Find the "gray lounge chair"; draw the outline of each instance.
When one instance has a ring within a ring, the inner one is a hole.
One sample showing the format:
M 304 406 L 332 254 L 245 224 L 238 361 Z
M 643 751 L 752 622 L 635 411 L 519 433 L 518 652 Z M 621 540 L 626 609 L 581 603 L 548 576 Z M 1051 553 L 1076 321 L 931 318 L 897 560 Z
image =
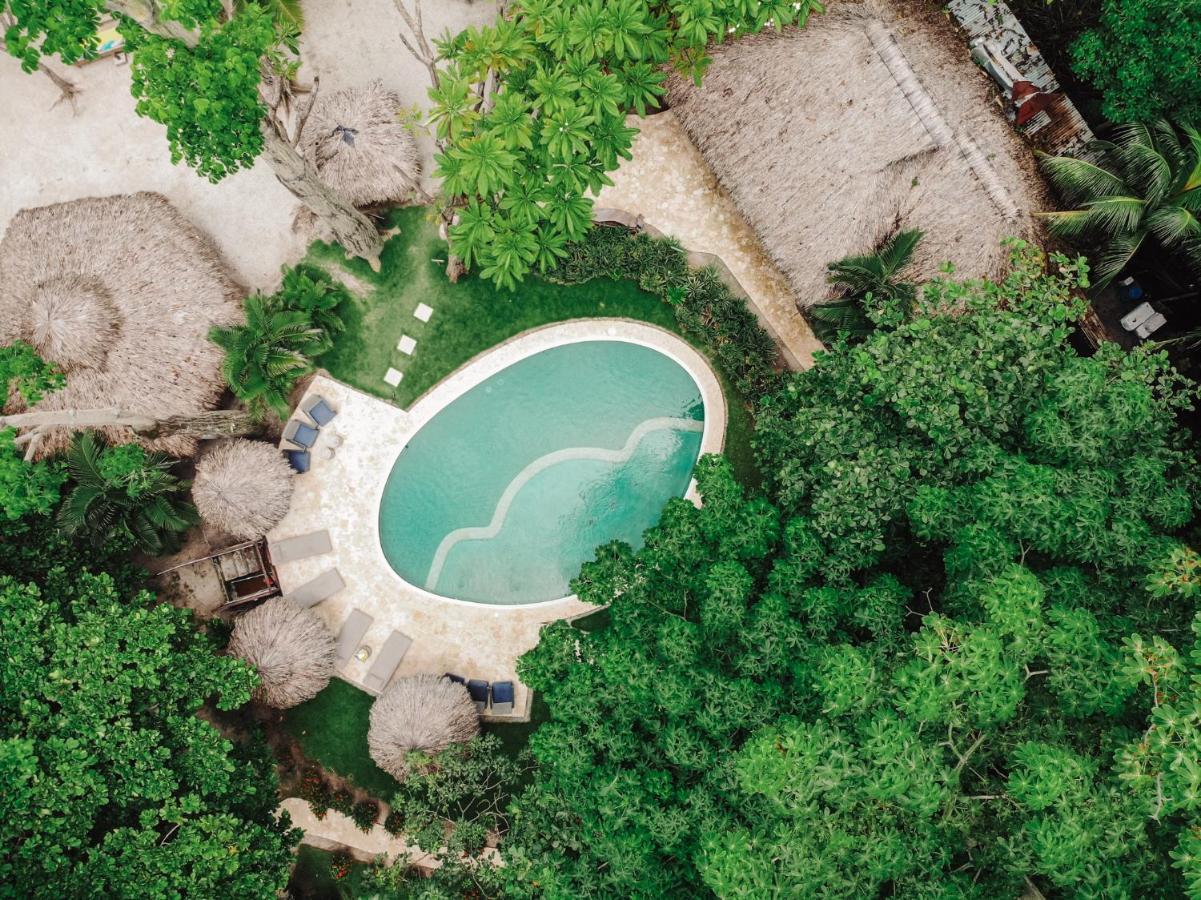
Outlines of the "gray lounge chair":
M 278 565 L 332 552 L 332 544 L 327 530 L 321 530 L 269 542 L 269 550 L 272 562 Z
M 511 715 L 514 708 L 514 684 L 510 681 L 492 683 L 491 692 L 491 711 L 493 715 Z
M 393 631 L 388 637 L 364 679 L 364 685 L 370 691 L 377 694 L 381 693 L 389 682 L 412 643 L 412 639 L 398 631 Z
M 336 665 L 341 667 L 346 665 L 360 645 L 365 634 L 373 622 L 373 617 L 357 608 L 351 611 L 341 628 L 338 635 L 336 649 Z
M 473 679 L 467 682 L 467 690 L 478 711 L 482 713 L 487 705 L 489 694 L 489 681 Z
M 302 411 L 308 415 L 319 428 L 326 426 L 336 417 L 337 413 L 321 395 L 311 395 L 301 406 Z
M 286 425 L 283 432 L 283 439 L 304 450 L 311 449 L 317 440 L 319 433 L 318 429 L 296 419 L 292 419 Z
M 336 568 L 330 568 L 291 592 L 285 594 L 284 597 L 301 608 L 309 608 L 333 596 L 345 587 L 345 582 Z

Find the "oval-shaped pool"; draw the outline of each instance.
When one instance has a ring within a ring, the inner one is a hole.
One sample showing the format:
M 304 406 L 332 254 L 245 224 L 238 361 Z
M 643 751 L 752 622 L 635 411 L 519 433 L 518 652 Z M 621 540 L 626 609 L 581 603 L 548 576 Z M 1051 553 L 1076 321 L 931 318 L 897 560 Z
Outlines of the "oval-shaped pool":
M 618 340 L 590 340 L 554 347 L 516 361 L 452 401 L 417 432 L 397 458 L 382 494 L 379 516 L 380 545 L 389 564 L 407 582 L 441 596 L 499 605 L 539 602 L 567 597 L 571 580 L 599 545 L 618 538 L 639 547 L 643 531 L 655 524 L 667 499 L 686 493 L 701 444 L 704 416 L 701 392 L 691 375 L 676 361 L 649 346 Z

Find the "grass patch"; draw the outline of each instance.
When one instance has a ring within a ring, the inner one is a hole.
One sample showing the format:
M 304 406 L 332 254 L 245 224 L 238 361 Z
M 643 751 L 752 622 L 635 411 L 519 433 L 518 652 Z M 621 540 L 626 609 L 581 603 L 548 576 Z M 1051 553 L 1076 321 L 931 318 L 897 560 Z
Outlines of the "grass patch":
M 339 775 L 378 798 L 389 802 L 398 785 L 393 778 L 375 765 L 368 752 L 367 735 L 370 708 L 374 700 L 372 696 L 338 678 L 333 678 L 325 690 L 312 699 L 285 712 L 285 727 L 300 744 L 306 756 L 326 769 Z
M 363 871 L 369 867 L 364 864 L 353 861 L 350 874 L 341 880 L 335 879 L 331 870 L 332 852 L 301 844 L 297 852 L 297 859 L 289 884 L 289 895 L 300 900 L 342 900 L 346 896 L 355 897 L 362 893 L 361 880 Z
M 381 256 L 381 272 L 375 273 L 361 260 L 347 260 L 338 247 L 319 243 L 310 248 L 309 260 L 329 268 L 342 267 L 371 290 L 342 312 L 346 328 L 333 347 L 319 362 L 332 376 L 363 391 L 407 407 L 432 386 L 477 355 L 518 334 L 535 327 L 576 318 L 616 317 L 641 320 L 682 336 L 673 311 L 665 302 L 629 281 L 595 280 L 580 285 L 558 285 L 532 277 L 511 294 L 470 275 L 451 285 L 444 273 L 446 248 L 425 208 L 396 210 L 391 221 L 401 232 L 387 243 Z M 719 371 L 729 407 L 725 453 L 745 484 L 759 484 L 750 443 L 754 427 L 745 400 Z M 395 349 L 402 333 L 418 342 L 412 357 Z M 382 378 L 389 367 L 402 371 L 404 380 L 393 390 Z M 435 310 L 428 324 L 413 315 L 420 302 Z M 697 350 L 710 357 L 702 346 Z

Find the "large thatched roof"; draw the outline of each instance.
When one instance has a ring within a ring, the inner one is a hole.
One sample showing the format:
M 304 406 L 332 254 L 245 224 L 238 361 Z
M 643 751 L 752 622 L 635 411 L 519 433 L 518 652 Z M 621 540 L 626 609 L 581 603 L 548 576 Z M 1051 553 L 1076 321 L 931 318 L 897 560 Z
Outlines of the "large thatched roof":
M 159 194 L 141 193 L 75 201 L 18 212 L 0 243 L 0 346 L 22 338 L 66 372 L 66 387 L 43 397 L 35 410 L 117 408 L 158 418 L 211 409 L 225 388 L 220 371 L 223 352 L 206 338 L 211 325 L 239 322 L 242 291 L 235 285 L 211 244 Z M 183 457 L 195 451 L 195 440 L 184 435 L 141 441 L 148 448 Z M 38 455 L 61 451 L 70 441 L 67 429 L 53 429 L 43 438 Z M 127 428 L 105 428 L 105 438 L 116 443 L 133 441 L 134 433 Z
M 385 89 L 380 81 L 374 81 L 364 87 L 346 89 L 327 95 L 319 94 L 307 121 L 301 139 L 302 152 L 316 167 L 323 180 L 357 206 L 365 207 L 404 202 L 419 184 L 420 160 L 414 136 L 399 120 L 403 105 L 396 92 Z
M 335 639 L 323 622 L 311 611 L 299 608 L 286 599 L 276 597 L 237 618 L 228 647 L 229 654 L 244 660 L 258 672 L 260 683 L 253 696 L 256 700 L 276 708 L 288 708 L 312 698 L 327 686 L 334 669 Z
M 374 703 L 371 709 L 368 736 L 368 749 L 373 759 L 380 768 L 399 779 L 406 777 L 408 770 L 408 755 L 414 751 L 437 753 L 453 743 L 470 740 L 479 733 L 479 716 L 465 686 L 441 676 L 426 674 L 399 679 L 393 682 Z
M 202 519 L 230 535 L 249 540 L 265 535 L 281 521 L 288 511 L 293 488 L 292 469 L 275 446 L 259 441 L 234 439 L 221 442 L 205 452 L 197 464 L 192 487 L 193 500 Z
M 668 85 L 672 110 L 786 277 L 802 306 L 827 297 L 826 264 L 847 255 L 868 252 L 898 228 L 920 228 L 927 232 L 916 259 L 919 276 L 933 275 L 944 260 L 952 260 L 964 276 L 983 276 L 1001 270 L 1007 253 L 999 246 L 1002 237 L 1033 235 L 1031 213 L 1041 207 L 1041 188 L 1028 150 L 997 110 L 986 77 L 975 68 L 964 45 L 937 14 L 928 17 L 913 4 L 844 0 L 800 29 L 765 33 L 716 48 L 702 87 L 675 76 Z

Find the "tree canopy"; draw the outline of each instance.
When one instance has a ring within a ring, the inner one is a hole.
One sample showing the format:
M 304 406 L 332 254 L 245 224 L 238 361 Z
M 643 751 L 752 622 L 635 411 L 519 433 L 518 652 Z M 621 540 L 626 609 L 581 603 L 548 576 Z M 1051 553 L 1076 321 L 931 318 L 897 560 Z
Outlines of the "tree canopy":
M 536 780 L 511 805 L 512 827 L 504 846 L 506 893 L 516 896 L 834 896 L 1015 897 L 1032 884 L 1049 896 L 1201 896 L 1196 775 L 1201 754 L 1197 684 L 1190 680 L 1201 557 L 1182 541 L 1199 497 L 1194 449 L 1173 418 L 1196 394 L 1157 353 L 1107 350 L 1081 358 L 1065 342 L 1080 264 L 1018 247 L 1012 275 L 998 283 L 941 278 L 924 286 L 910 320 L 878 328 L 856 345 L 838 345 L 764 401 L 757 434 L 768 497 L 747 495 L 720 458 L 703 458 L 696 472 L 704 506 L 672 501 L 638 553 L 619 543 L 602 548 L 573 585 L 582 600 L 609 605 L 609 625 L 592 633 L 555 623 L 519 664 L 520 675 L 548 702 L 551 718 L 531 738 Z
M 606 175 L 628 157 L 636 129 L 625 123 L 628 114 L 646 115 L 664 96 L 664 63 L 699 81 L 708 65 L 708 43 L 758 31 L 768 26 L 803 25 L 811 13 L 823 10 L 817 0 L 784 3 L 779 0 L 619 0 L 579 2 L 560 0 L 522 0 L 509 5 L 493 25 L 469 29 L 435 43 L 445 69 L 433 71 L 431 120 L 442 151 L 435 157 L 444 195 L 457 214 L 449 233 L 452 250 L 494 283 L 510 289 L 535 267 L 544 272 L 563 256 L 566 240 L 579 238 L 590 228 L 593 203 L 588 195 L 613 182 Z

